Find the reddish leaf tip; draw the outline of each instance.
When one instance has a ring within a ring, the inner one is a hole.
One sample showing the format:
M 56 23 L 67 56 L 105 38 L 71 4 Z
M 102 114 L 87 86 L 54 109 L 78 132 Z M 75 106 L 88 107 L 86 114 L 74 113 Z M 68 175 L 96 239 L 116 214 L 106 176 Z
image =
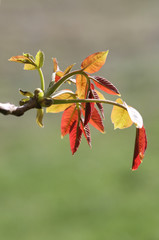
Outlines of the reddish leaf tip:
M 134 156 L 133 161 L 132 170 L 137 170 L 140 164 L 141 164 L 144 157 L 144 154 L 147 148 L 147 141 L 146 132 L 144 126 L 141 128 L 136 128 L 136 138 L 135 143 Z

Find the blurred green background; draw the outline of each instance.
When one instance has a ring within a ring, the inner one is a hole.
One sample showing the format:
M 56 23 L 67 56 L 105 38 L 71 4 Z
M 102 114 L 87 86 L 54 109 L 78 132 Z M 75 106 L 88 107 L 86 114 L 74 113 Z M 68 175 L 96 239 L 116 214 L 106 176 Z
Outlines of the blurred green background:
M 78 68 L 82 60 L 92 53 L 109 49 L 109 55 L 106 63 L 99 73 L 114 83 L 122 94 L 122 98 L 130 105 L 136 108 L 142 114 L 148 137 L 148 149 L 143 163 L 137 171 L 132 172 L 131 168 L 135 137 L 135 126 L 128 129 L 114 131 L 110 120 L 111 106 L 105 106 L 105 124 L 106 134 L 102 134 L 92 128 L 92 142 L 93 148 L 90 150 L 84 138 L 77 153 L 73 157 L 71 154 L 68 135 L 61 141 L 60 134 L 60 122 L 61 114 L 45 115 L 44 121 L 45 127 L 41 130 L 35 123 L 35 110 L 30 111 L 20 118 L 0 115 L 0 239 L 7 240 L 53 240 L 103 240 L 107 239 L 120 240 L 159 240 L 159 180 L 158 173 L 159 163 L 158 159 L 159 111 L 158 105 L 159 73 L 159 0 L 136 0 L 132 1 L 126 0 L 78 0 L 26 0 L 0 0 L 0 102 L 9 102 L 17 104 L 21 97 L 18 92 L 19 88 L 31 91 L 40 86 L 38 74 L 33 71 L 23 71 L 22 66 L 7 61 L 10 57 L 25 52 L 29 52 L 34 55 L 40 49 L 45 52 L 45 65 L 43 69 L 47 85 L 51 78 L 52 68 L 52 57 L 56 57 L 62 69 L 75 62 Z M 115 99 L 112 95 L 105 98 Z

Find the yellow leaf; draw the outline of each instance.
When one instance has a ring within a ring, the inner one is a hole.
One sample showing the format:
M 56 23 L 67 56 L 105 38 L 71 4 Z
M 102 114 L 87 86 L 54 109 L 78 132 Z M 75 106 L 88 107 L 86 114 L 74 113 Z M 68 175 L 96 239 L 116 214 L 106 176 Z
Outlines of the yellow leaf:
M 25 64 L 24 66 L 24 70 L 34 70 L 38 68 L 34 65 L 30 64 Z
M 49 113 L 56 113 L 64 111 L 65 109 L 72 105 L 72 103 L 68 103 L 70 104 L 52 104 L 50 107 L 46 108 L 46 112 Z M 72 91 L 68 90 L 63 90 L 61 94 L 58 95 L 57 93 L 54 97 L 53 95 L 53 99 L 57 99 L 55 100 L 61 99 L 59 100 L 64 99 L 75 99 L 75 95 Z
M 94 73 L 100 70 L 100 68 L 104 65 L 109 51 L 101 51 L 103 52 L 98 52 L 91 55 L 84 59 L 81 65 L 81 68 L 85 71 L 89 73 Z
M 117 106 L 114 106 L 111 114 L 111 118 L 112 122 L 114 125 L 114 129 L 118 128 L 121 129 L 130 127 L 133 123 L 133 121 L 131 119 L 127 110 Z M 116 101 L 117 103 L 122 104 L 123 104 L 123 103 L 122 99 L 118 98 Z
M 54 104 L 47 108 L 46 109 L 46 113 L 56 113 L 64 111 L 65 109 L 72 105 L 72 103 L 70 104 Z
M 37 124 L 41 127 L 45 127 L 44 126 L 42 122 L 44 113 L 44 110 L 42 109 L 38 109 L 37 111 L 36 120 Z

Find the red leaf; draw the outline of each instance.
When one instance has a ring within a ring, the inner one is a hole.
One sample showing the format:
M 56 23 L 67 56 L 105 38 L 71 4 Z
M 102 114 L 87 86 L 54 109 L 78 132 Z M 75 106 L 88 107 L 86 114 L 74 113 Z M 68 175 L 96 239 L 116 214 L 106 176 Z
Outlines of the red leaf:
M 100 112 L 104 120 L 104 112 L 103 105 L 100 103 L 96 103 L 96 105 L 97 105 Z M 93 88 L 92 90 L 93 98 L 96 99 L 100 99 L 97 93 Z M 92 83 L 91 87 L 93 85 Z
M 97 76 L 93 76 L 93 78 L 92 78 L 96 86 L 100 89 L 108 93 L 109 94 L 116 95 L 120 95 L 120 94 L 118 90 L 111 82 L 104 78 Z
M 104 127 L 103 122 L 100 115 L 95 107 L 94 107 L 91 117 L 91 118 L 89 122 L 91 125 L 92 125 L 101 132 L 104 133 Z
M 135 143 L 134 156 L 133 161 L 132 170 L 137 170 L 142 161 L 143 160 L 145 151 L 147 147 L 147 141 L 146 132 L 144 126 L 141 128 L 136 128 L 136 138 Z
M 92 112 L 94 107 L 94 103 L 86 103 L 85 106 L 85 111 L 84 116 L 85 114 L 84 126 L 87 125 L 87 124 L 89 121 L 91 117 Z M 93 92 L 89 91 L 88 98 L 92 99 L 93 97 L 92 93 Z
M 61 135 L 64 136 L 69 133 L 71 127 L 74 121 L 78 119 L 78 112 L 74 103 L 73 105 L 66 109 L 63 114 L 62 116 L 61 123 Z
M 62 76 L 63 78 L 64 73 L 61 71 L 56 71 L 55 76 L 55 82 L 58 82 L 61 78 Z
M 70 145 L 72 153 L 73 155 L 76 152 L 80 144 L 82 135 L 82 131 L 79 125 L 78 120 L 75 120 L 71 126 L 69 133 Z
M 81 118 L 81 125 L 80 126 L 83 133 L 87 141 L 89 146 L 91 147 L 91 140 L 90 129 L 88 125 L 88 124 L 84 126 L 84 124 Z

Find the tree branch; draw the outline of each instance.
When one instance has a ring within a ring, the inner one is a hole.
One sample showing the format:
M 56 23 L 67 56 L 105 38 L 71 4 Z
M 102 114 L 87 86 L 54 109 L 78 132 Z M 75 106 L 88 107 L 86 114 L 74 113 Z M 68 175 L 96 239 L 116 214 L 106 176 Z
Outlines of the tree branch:
M 23 105 L 21 106 L 15 106 L 14 104 L 8 103 L 0 103 L 0 113 L 4 114 L 5 115 L 13 115 L 18 117 L 21 116 L 27 111 L 34 108 L 39 108 L 37 101 L 37 99 L 35 98 L 31 98 L 30 100 Z

